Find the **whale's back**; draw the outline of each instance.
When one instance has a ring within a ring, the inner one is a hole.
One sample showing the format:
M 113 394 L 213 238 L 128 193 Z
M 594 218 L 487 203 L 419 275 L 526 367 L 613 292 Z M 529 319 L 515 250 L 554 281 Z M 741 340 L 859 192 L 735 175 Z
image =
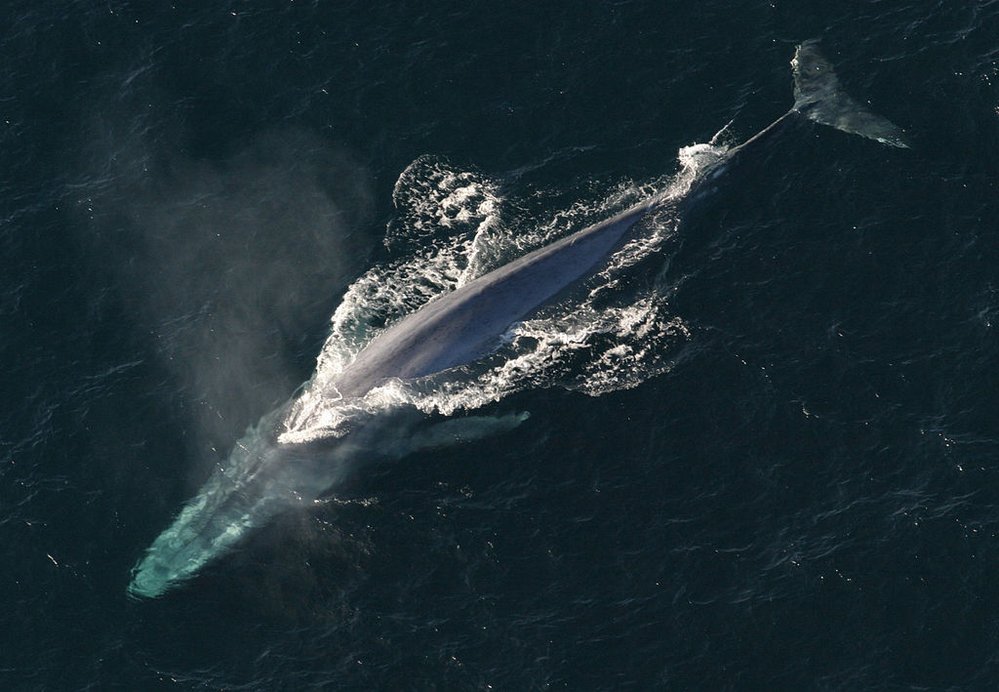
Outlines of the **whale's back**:
M 647 212 L 653 202 L 646 201 L 612 218 L 584 229 L 496 269 L 431 302 L 374 338 L 344 370 L 334 384 L 342 396 L 360 396 L 389 378 L 410 379 L 427 376 L 477 360 L 495 349 L 500 338 L 510 326 L 546 304 L 565 289 L 592 273 L 621 243 L 628 230 Z

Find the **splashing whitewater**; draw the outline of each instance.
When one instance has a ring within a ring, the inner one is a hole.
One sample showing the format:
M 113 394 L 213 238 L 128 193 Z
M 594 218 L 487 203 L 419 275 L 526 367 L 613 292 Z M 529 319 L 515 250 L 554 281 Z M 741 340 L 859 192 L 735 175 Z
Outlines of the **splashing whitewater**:
M 670 312 L 666 293 L 657 285 L 636 289 L 628 283 L 629 273 L 665 247 L 677 232 L 677 207 L 699 175 L 724 156 L 727 147 L 698 143 L 679 151 L 680 170 L 675 175 L 642 183 L 622 181 L 598 199 L 581 201 L 545 220 L 516 215 L 517 204 L 505 199 L 498 183 L 474 171 L 458 170 L 439 157 L 421 156 L 403 171 L 394 188 L 393 200 L 399 214 L 388 226 L 385 245 L 396 258 L 369 270 L 350 286 L 332 318 L 331 332 L 318 358 L 316 372 L 293 403 L 283 423 L 280 443 L 301 443 L 345 435 L 356 418 L 404 404 L 428 413 L 448 415 L 460 410 L 472 410 L 528 388 L 560 386 L 595 396 L 637 385 L 668 370 L 675 350 L 689 339 L 688 325 Z M 616 213 L 658 193 L 663 201 L 635 235 L 578 294 L 512 326 L 494 357 L 421 382 L 390 381 L 358 399 L 342 399 L 335 390 L 335 380 L 360 350 L 383 329 L 435 298 L 531 250 Z

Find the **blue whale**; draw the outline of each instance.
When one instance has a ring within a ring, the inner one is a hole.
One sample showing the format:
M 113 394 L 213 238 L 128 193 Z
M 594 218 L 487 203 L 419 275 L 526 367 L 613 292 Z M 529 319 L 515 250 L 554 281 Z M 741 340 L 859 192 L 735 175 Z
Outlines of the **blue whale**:
M 412 427 L 413 418 L 395 411 L 370 416 L 332 445 L 289 444 L 278 441 L 278 432 L 293 403 L 289 402 L 263 418 L 235 446 L 227 462 L 182 509 L 172 524 L 156 538 L 132 571 L 128 592 L 133 597 L 157 597 L 196 574 L 206 565 L 233 548 L 252 529 L 263 524 L 284 510 L 314 501 L 336 483 L 349 459 L 371 453 L 392 456 L 437 444 L 434 433 Z M 341 372 L 328 395 L 345 399 L 360 398 L 385 382 L 429 377 L 475 361 L 494 352 L 508 329 L 603 267 L 610 256 L 633 236 L 637 224 L 665 201 L 655 195 L 621 213 L 536 250 L 435 299 L 374 337 Z M 731 148 L 696 178 L 682 201 L 671 200 L 682 214 L 686 204 L 701 203 L 722 176 L 736 169 L 738 163 L 763 148 L 792 121 L 806 119 L 898 147 L 908 146 L 901 130 L 886 119 L 872 113 L 843 93 L 833 70 L 812 40 L 797 47 L 792 63 L 795 82 L 795 104 L 786 114 L 740 145 Z M 508 416 L 499 418 L 460 418 L 439 423 L 441 433 L 460 433 L 467 439 L 514 427 L 521 418 Z

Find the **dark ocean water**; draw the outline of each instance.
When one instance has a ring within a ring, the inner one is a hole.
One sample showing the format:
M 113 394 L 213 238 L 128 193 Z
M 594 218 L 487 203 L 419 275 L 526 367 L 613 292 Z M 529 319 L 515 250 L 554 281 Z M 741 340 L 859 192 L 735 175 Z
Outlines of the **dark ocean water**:
M 999 684 L 999 233 L 999 6 L 998 2 L 661 2 L 211 3 L 148 7 L 112 2 L 10 3 L 0 15 L 0 389 L 0 687 L 13 690 L 280 689 L 995 689 Z M 797 42 L 818 37 L 849 93 L 906 130 L 913 148 L 902 151 L 811 124 L 791 129 L 628 277 L 635 287 L 655 286 L 689 334 L 662 354 L 669 367 L 635 387 L 591 397 L 572 385 L 524 389 L 476 411 L 490 416 L 526 410 L 532 417 L 510 433 L 358 468 L 325 504 L 274 520 L 200 575 L 158 600 L 128 599 L 130 568 L 245 430 L 309 379 L 344 291 L 368 269 L 425 251 L 415 240 L 394 255 L 382 239 L 400 225 L 399 176 L 422 156 L 490 182 L 507 218 L 545 222 L 627 186 L 656 186 L 676 171 L 678 148 L 707 140 L 731 119 L 730 135 L 743 140 L 785 112 L 792 103 L 789 61 Z

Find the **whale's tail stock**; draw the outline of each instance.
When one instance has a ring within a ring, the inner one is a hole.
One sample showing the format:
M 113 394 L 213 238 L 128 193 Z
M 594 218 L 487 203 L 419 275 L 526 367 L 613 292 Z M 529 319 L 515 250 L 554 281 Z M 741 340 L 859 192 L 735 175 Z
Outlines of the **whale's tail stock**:
M 799 113 L 816 122 L 850 133 L 855 134 L 895 147 L 908 148 L 909 144 L 902 130 L 887 119 L 872 112 L 844 92 L 831 65 L 821 53 L 818 40 L 814 39 L 800 43 L 791 62 L 794 76 L 794 90 L 795 102 L 792 110 Z

